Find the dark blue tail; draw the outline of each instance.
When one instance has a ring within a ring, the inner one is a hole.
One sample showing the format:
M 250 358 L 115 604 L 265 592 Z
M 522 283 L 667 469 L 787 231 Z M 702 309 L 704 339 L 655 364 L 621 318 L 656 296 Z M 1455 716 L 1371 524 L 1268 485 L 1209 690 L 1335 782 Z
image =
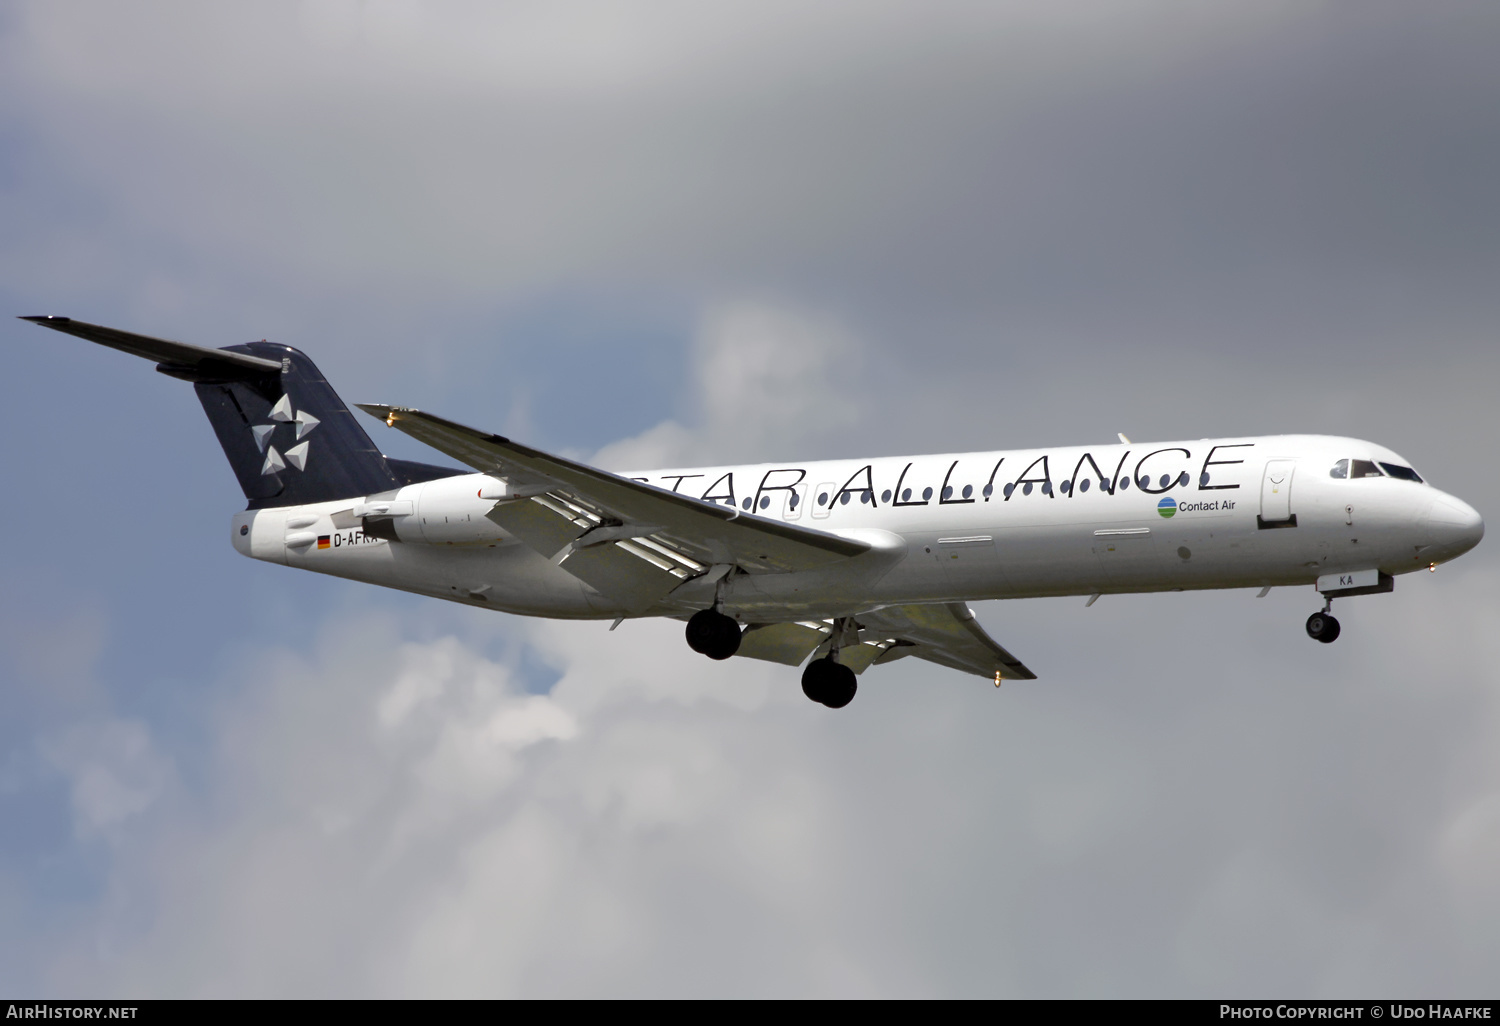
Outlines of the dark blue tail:
M 157 371 L 192 382 L 251 508 L 285 506 L 366 496 L 418 482 L 469 472 L 385 457 L 310 359 L 294 348 L 263 341 L 216 350 L 139 335 L 59 317 L 27 317 L 35 323 L 159 362 Z
M 281 363 L 281 373 L 247 380 L 196 381 L 195 390 L 252 508 L 294 505 L 370 495 L 420 481 L 467 472 L 384 457 L 309 357 L 292 347 L 259 341 L 226 349 Z

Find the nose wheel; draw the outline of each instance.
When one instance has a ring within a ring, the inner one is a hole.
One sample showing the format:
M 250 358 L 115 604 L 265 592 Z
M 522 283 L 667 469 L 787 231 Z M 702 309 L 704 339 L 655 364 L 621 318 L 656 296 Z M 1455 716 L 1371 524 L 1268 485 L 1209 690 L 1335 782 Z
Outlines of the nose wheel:
M 802 688 L 808 698 L 835 709 L 848 705 L 857 692 L 857 677 L 851 669 L 837 662 L 831 656 L 809 662 L 802 676 Z
M 1323 643 L 1331 643 L 1337 639 L 1340 633 L 1340 625 L 1338 620 L 1325 610 L 1311 614 L 1306 623 L 1306 631 L 1311 638 Z

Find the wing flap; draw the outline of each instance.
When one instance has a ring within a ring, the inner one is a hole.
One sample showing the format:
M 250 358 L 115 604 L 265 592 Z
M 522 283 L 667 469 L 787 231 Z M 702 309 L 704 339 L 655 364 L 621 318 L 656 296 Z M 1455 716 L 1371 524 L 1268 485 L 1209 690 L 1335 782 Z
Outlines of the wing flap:
M 797 622 L 751 625 L 743 634 L 737 655 L 798 667 L 819 646 L 829 634 L 827 626 Z
M 499 502 L 485 517 L 536 551 L 550 559 L 581 535 L 587 528 L 550 507 L 531 498 Z
M 569 553 L 560 564 L 562 568 L 618 603 L 630 613 L 640 613 L 654 606 L 682 582 L 681 578 L 624 544 L 613 543 L 594 546 Z
M 992 679 L 1036 679 L 1036 675 L 983 630 L 966 604 L 960 603 L 892 606 L 858 615 L 857 620 L 865 630 L 866 637 L 882 635 L 898 642 L 877 657 L 876 661 L 882 663 L 910 655 L 954 669 Z
M 857 674 L 861 674 L 879 659 L 890 646 L 883 642 L 863 642 L 841 647 L 837 661 Z

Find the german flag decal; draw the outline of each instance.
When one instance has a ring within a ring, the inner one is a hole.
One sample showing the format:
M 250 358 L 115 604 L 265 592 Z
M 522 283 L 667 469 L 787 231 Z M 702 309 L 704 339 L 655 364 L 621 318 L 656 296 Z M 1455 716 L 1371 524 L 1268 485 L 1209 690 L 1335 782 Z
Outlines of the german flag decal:
M 317 542 L 317 548 L 320 550 L 330 548 L 330 536 L 325 535 L 323 536 L 319 536 Z

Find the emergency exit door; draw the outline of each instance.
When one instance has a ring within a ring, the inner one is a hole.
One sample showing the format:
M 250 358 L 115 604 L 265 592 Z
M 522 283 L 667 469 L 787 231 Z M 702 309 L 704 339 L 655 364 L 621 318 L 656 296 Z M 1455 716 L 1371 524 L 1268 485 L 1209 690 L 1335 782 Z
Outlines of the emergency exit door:
M 1261 491 L 1261 509 L 1258 519 L 1258 527 L 1263 529 L 1293 527 L 1297 525 L 1296 514 L 1292 511 L 1290 499 L 1295 460 L 1270 460 L 1265 467 Z

